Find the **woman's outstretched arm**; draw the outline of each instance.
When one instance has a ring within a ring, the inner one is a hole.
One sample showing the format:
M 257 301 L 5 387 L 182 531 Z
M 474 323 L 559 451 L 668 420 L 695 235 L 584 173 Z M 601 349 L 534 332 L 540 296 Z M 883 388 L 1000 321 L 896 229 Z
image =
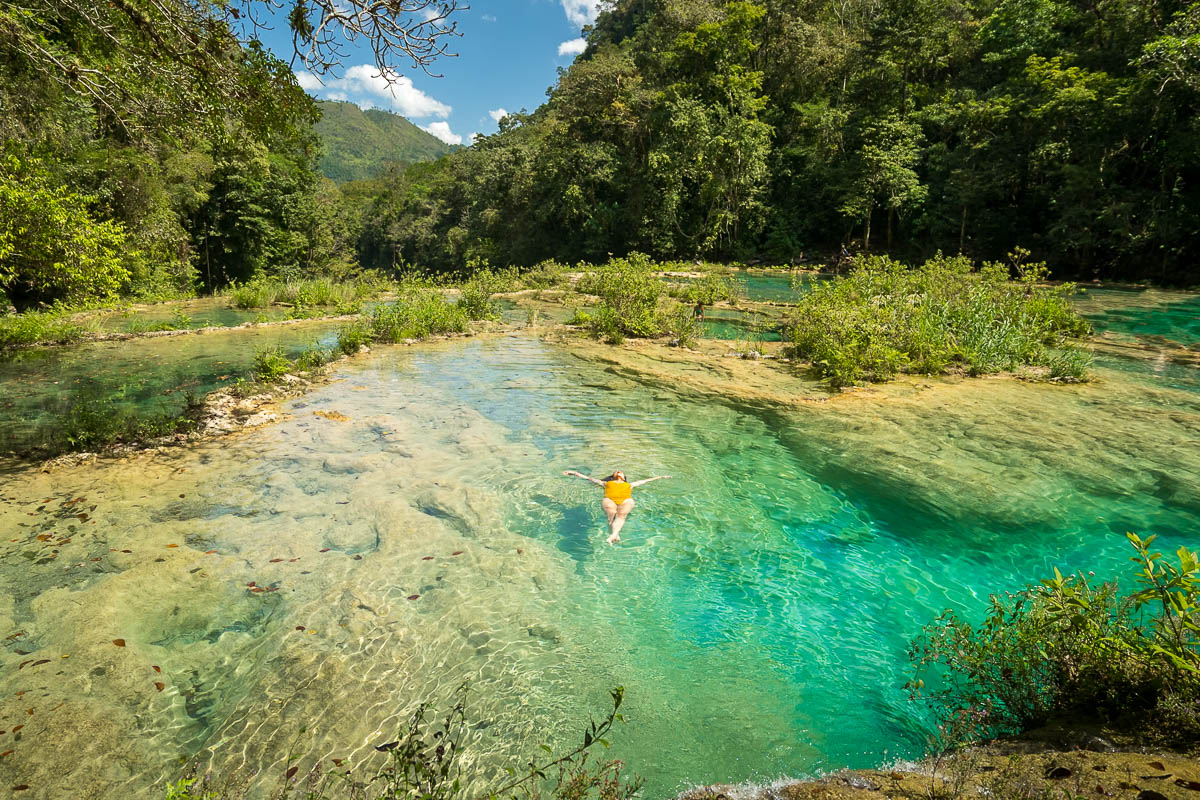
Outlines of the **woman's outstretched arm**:
M 577 471 L 570 470 L 562 472 L 564 476 L 571 476 L 581 478 L 600 486 L 604 486 L 604 482 L 600 480 L 583 474 Z
M 634 482 L 629 485 L 632 487 L 639 487 L 646 484 L 657 480 L 670 478 L 672 476 L 666 475 L 649 478 Z

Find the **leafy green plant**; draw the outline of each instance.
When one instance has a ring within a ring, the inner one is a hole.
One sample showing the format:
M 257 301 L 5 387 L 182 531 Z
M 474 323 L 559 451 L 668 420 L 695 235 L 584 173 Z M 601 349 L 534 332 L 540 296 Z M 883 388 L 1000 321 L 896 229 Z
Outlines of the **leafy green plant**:
M 86 331 L 85 326 L 64 317 L 65 312 L 58 310 L 48 311 L 29 311 L 17 314 L 0 314 L 0 349 L 22 347 L 37 344 L 65 344 L 75 342 L 84 338 Z
M 333 361 L 337 354 L 334 350 L 321 346 L 315 341 L 299 354 L 294 363 L 297 369 L 301 371 L 308 372 L 319 368 Z
M 376 306 L 369 321 L 371 335 L 374 341 L 398 342 L 408 339 L 420 339 L 433 335 L 456 332 L 465 332 L 468 328 L 468 315 L 461 305 L 450 302 L 437 291 L 425 290 L 403 295 L 391 304 Z
M 258 348 L 255 352 L 253 372 L 257 379 L 265 381 L 272 381 L 289 372 L 294 364 L 285 356 L 281 348 L 275 347 Z
M 578 292 L 600 296 L 601 301 L 590 323 L 593 335 L 612 343 L 620 343 L 626 336 L 651 337 L 662 333 L 663 321 L 658 302 L 666 291 L 666 284 L 654 274 L 654 265 L 649 257 L 639 253 L 633 253 L 625 258 L 613 258 L 601 269 L 584 273 L 577 285 Z
M 525 287 L 536 289 L 547 289 L 562 285 L 566 282 L 566 273 L 570 267 L 548 258 L 520 274 L 520 280 Z
M 940 729 L 963 741 L 1016 732 L 1041 724 L 1056 714 L 1095 715 L 1163 741 L 1186 744 L 1200 741 L 1200 570 L 1195 553 L 1181 547 L 1177 552 L 1178 565 L 1149 550 L 1155 536 L 1143 539 L 1132 533 L 1126 535 L 1137 554 L 1132 560 L 1139 566 L 1136 592 L 1120 592 L 1117 580 L 1095 583 L 1083 572 L 1065 576 L 1055 568 L 1054 577 L 1006 597 L 992 596 L 985 621 L 975 627 L 947 611 L 909 649 L 916 671 L 907 688 L 933 702 Z
M 341 328 L 338 332 L 337 346 L 339 350 L 347 355 L 357 353 L 364 346 L 368 345 L 373 341 L 370 327 L 362 321 L 357 321 Z
M 578 306 L 564 324 L 576 326 L 584 326 L 591 324 L 591 316 L 586 309 Z
M 898 373 L 939 374 L 955 366 L 973 375 L 1010 370 L 1022 365 L 1048 365 L 1055 378 L 1084 379 L 1088 357 L 1067 339 L 1087 334 L 1091 327 L 1069 306 L 1073 285 L 1045 286 L 1046 265 L 1025 263 L 1026 252 L 1019 250 L 1011 256 L 1017 279 L 1009 279 L 1010 265 L 989 263 L 976 270 L 969 258 L 937 256 L 912 269 L 885 257 L 860 257 L 850 274 L 817 284 L 802 297 L 785 324 L 789 355 L 810 361 L 814 370 L 836 387 L 867 381 L 886 381 Z
M 680 305 L 665 318 L 665 332 L 676 341 L 680 347 L 694 347 L 703 333 L 703 326 L 690 307 Z
M 462 286 L 458 305 L 469 320 L 491 320 L 498 319 L 500 315 L 500 306 L 492 298 L 494 294 L 502 290 L 506 283 L 506 279 L 488 268 L 484 267 L 476 270 Z

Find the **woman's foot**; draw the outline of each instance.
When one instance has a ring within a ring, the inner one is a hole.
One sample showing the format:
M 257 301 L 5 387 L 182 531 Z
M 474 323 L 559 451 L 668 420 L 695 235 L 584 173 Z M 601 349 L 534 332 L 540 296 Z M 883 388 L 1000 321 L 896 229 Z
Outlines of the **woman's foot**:
M 606 542 L 611 545 L 615 544 L 621 541 L 620 537 L 618 533 L 614 532 L 606 539 Z

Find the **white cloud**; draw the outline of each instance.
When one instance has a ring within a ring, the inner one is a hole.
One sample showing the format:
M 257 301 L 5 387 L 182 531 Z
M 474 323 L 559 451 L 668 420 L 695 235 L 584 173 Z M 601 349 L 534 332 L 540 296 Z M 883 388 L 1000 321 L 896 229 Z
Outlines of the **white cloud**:
M 509 112 L 502 107 L 488 111 L 489 116 L 498 124 L 504 117 L 508 116 Z
M 448 123 L 444 121 L 437 121 L 425 126 L 421 126 L 423 130 L 433 135 L 447 144 L 454 145 L 459 145 L 463 144 L 463 137 L 452 132 Z
M 558 56 L 571 55 L 578 55 L 584 52 L 587 46 L 586 40 L 581 38 L 565 41 L 558 45 Z
M 600 3 L 595 0 L 559 0 L 569 21 L 575 25 L 581 27 L 595 22 Z
M 323 81 L 309 72 L 297 71 L 295 76 L 299 85 L 316 96 L 353 102 L 363 108 L 381 108 L 395 111 L 407 117 L 447 119 L 452 110 L 451 106 L 444 104 L 415 87 L 411 78 L 390 73 L 391 83 L 375 66 L 366 64 L 349 67 L 342 78 L 326 77 Z
M 425 8 L 422 12 L 425 22 L 431 21 L 441 16 L 440 11 L 436 8 L 432 6 Z
M 485 22 L 493 23 L 497 22 L 497 18 L 493 15 L 489 14 L 483 14 L 480 19 Z

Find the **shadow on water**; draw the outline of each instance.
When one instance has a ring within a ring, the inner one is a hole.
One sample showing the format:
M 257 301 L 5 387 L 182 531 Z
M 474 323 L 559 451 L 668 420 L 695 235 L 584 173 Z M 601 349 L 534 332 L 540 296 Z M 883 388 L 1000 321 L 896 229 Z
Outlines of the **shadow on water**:
M 584 562 L 593 557 L 595 553 L 595 539 L 593 535 L 595 523 L 591 514 L 584 505 L 570 507 L 560 506 L 561 517 L 557 525 L 557 532 L 559 536 L 558 548 L 580 562 Z

